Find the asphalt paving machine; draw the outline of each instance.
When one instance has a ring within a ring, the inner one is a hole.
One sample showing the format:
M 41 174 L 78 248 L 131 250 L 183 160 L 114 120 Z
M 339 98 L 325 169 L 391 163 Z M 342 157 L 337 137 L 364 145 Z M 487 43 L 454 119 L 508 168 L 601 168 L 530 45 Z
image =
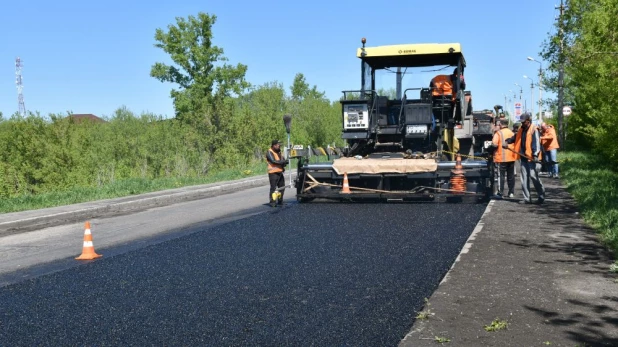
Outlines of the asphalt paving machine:
M 472 114 L 473 121 L 472 122 L 473 150 L 476 156 L 483 155 L 488 150 L 487 143 L 492 141 L 496 127 L 496 122 L 504 117 L 504 111 L 502 105 L 494 105 L 494 111 L 488 109 L 482 110 L 475 110 Z
M 307 158 L 298 157 L 298 174 L 294 182 L 298 202 L 307 202 L 317 198 L 358 201 L 376 200 L 381 201 L 441 201 L 486 200 L 494 189 L 491 171 L 491 156 L 475 157 L 471 146 L 461 149 L 460 144 L 472 139 L 473 123 L 470 91 L 463 90 L 463 75 L 466 63 L 459 43 L 408 44 L 371 47 L 365 47 L 366 41 L 363 37 L 362 47 L 357 49 L 357 56 L 361 61 L 361 90 L 343 90 L 342 105 L 342 137 L 347 143 L 340 157 L 326 163 L 309 163 Z M 412 68 L 429 70 L 421 73 L 439 74 L 429 84 L 414 80 L 416 86 L 402 90 L 403 75 Z M 395 97 L 389 96 L 376 86 L 379 73 L 393 72 L 396 85 Z

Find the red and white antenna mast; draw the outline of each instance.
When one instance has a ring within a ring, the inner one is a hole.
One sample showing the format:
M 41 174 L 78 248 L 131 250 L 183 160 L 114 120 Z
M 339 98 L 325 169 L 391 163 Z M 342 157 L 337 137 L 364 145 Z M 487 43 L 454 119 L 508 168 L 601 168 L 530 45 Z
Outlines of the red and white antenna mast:
M 18 105 L 19 113 L 22 117 L 26 117 L 26 112 L 23 95 L 22 90 L 23 92 L 22 75 L 22 64 L 21 59 L 17 56 L 15 64 L 16 82 L 18 94 Z

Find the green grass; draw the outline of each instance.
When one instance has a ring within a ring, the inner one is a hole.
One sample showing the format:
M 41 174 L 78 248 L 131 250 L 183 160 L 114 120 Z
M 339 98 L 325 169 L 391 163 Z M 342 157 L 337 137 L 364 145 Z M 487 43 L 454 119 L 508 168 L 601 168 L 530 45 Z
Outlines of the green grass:
M 33 195 L 25 195 L 12 198 L 0 199 L 0 213 L 15 212 L 68 205 L 78 203 L 121 197 L 189 186 L 229 181 L 254 176 L 267 175 L 266 163 L 262 161 L 246 167 L 213 172 L 207 176 L 196 178 L 162 178 L 154 180 L 135 178 L 117 181 L 112 184 L 96 187 L 78 187 L 65 191 L 52 192 Z M 312 163 L 320 161 L 328 161 L 327 157 L 323 156 L 319 157 L 313 156 L 310 161 Z M 286 170 L 296 170 L 297 160 L 292 160 Z M 286 183 L 290 184 L 289 180 L 286 176 Z
M 607 161 L 600 157 L 583 151 L 569 151 L 567 152 L 559 152 L 560 170 L 561 177 L 566 184 L 568 190 L 576 200 L 585 221 L 599 232 L 602 241 L 613 251 L 615 256 L 618 257 L 618 172 Z
M 0 200 L 0 213 L 17 212 L 72 204 L 97 200 L 121 197 L 175 188 L 233 180 L 254 176 L 266 175 L 266 165 L 263 161 L 244 168 L 224 170 L 212 173 L 205 177 L 193 178 L 163 178 L 151 180 L 135 178 L 117 181 L 112 184 L 96 187 L 76 187 L 70 190 L 31 195 L 26 195 Z M 295 168 L 295 161 L 290 167 Z
M 484 326 L 484 329 L 488 332 L 492 332 L 502 330 L 507 328 L 509 323 L 505 320 L 501 320 L 497 318 L 489 325 Z

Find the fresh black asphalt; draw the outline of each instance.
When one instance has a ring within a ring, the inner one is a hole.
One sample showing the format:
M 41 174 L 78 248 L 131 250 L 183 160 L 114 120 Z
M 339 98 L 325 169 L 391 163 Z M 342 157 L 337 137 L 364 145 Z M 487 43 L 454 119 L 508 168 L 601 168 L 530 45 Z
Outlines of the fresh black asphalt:
M 101 259 L 68 269 L 0 288 L 0 346 L 63 345 L 243 345 L 395 346 L 411 328 L 416 313 L 450 267 L 484 211 L 486 204 L 347 204 L 314 203 L 310 204 L 292 204 L 282 208 L 266 208 L 266 213 L 208 228 L 135 251 Z

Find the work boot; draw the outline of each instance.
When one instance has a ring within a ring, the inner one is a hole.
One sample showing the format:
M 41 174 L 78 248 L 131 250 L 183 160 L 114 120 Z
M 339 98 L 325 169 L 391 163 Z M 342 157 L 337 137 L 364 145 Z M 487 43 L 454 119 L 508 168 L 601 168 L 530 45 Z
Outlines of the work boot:
M 272 207 L 276 207 L 277 205 L 275 201 L 270 201 L 270 206 Z

